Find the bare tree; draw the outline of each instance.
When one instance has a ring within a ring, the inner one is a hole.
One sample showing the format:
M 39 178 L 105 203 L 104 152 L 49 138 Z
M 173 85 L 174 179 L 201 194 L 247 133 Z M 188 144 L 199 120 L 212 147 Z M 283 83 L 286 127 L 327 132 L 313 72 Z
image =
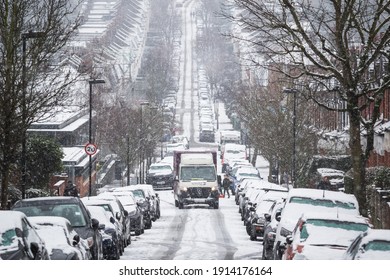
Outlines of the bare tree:
M 62 51 L 77 28 L 79 23 L 77 14 L 80 1 L 56 0 L 48 0 L 44 1 L 36 0 L 25 1 L 21 0 L 14 1 L 6 0 L 0 3 L 0 142 L 1 198 L 1 208 L 6 208 L 10 173 L 16 170 L 22 144 L 26 142 L 26 131 L 32 122 L 41 119 L 48 114 L 53 107 L 62 103 L 69 94 L 68 89 L 76 77 L 72 73 L 66 65 Z
M 335 92 L 347 105 L 345 111 L 349 114 L 350 122 L 349 132 L 350 136 L 349 144 L 352 158 L 354 185 L 353 192 L 359 201 L 362 214 L 366 214 L 365 166 L 370 153 L 373 149 L 374 125 L 380 116 L 379 108 L 383 98 L 384 90 L 388 88 L 390 84 L 389 74 L 390 12 L 390 2 L 386 0 L 359 0 L 355 1 L 339 0 L 322 1 L 258 0 L 233 0 L 235 6 L 240 12 L 231 14 L 225 13 L 229 18 L 250 30 L 257 31 L 257 36 L 249 41 L 256 49 L 258 54 L 267 59 L 267 67 L 272 70 L 283 74 L 288 82 L 287 86 L 294 87 L 300 94 L 307 95 L 320 105 L 334 111 L 325 101 L 327 96 Z M 362 130 L 366 131 L 366 143 L 365 148 L 362 142 Z M 371 114 L 363 114 L 366 108 L 371 108 Z

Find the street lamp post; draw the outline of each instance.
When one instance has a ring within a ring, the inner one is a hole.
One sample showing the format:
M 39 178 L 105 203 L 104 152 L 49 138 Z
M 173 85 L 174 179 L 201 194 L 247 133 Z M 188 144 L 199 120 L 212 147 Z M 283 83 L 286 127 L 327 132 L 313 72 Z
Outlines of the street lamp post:
M 284 88 L 283 92 L 288 94 L 292 93 L 293 95 L 293 148 L 292 167 L 292 181 L 293 187 L 295 187 L 296 165 L 296 98 L 297 90 L 295 89 L 287 89 L 289 88 L 285 89 Z
M 89 144 L 92 144 L 92 86 L 95 84 L 101 84 L 105 83 L 105 81 L 101 79 L 94 79 L 89 81 Z M 89 154 L 89 196 L 93 195 L 92 194 L 92 156 L 93 155 Z
M 24 200 L 25 196 L 27 175 L 26 156 L 27 149 L 26 148 L 27 137 L 26 116 L 27 112 L 26 105 L 27 87 L 26 74 L 27 70 L 26 61 L 27 40 L 30 39 L 43 37 L 45 32 L 38 32 L 30 31 L 26 33 L 22 33 L 21 38 L 22 36 L 22 88 L 23 92 L 22 103 L 22 119 L 23 125 L 22 132 L 23 130 L 22 141 L 21 161 L 22 171 L 22 181 L 21 185 L 22 193 L 22 197 Z

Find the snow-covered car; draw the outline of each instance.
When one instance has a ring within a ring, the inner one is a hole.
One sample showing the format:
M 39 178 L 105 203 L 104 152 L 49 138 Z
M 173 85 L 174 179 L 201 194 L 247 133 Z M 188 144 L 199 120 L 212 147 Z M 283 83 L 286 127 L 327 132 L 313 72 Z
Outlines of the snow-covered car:
M 173 144 L 174 143 L 181 143 L 184 147 L 185 149 L 189 149 L 189 141 L 187 136 L 181 135 L 174 135 L 171 140 Z
M 222 163 L 222 172 L 224 173 L 228 170 L 230 163 L 230 161 L 237 159 L 247 159 L 246 146 L 244 145 L 236 144 L 232 143 L 229 143 L 225 144 L 223 152 L 221 153 Z
M 173 189 L 174 181 L 174 174 L 172 166 L 168 163 L 160 162 L 159 163 L 155 163 L 151 164 L 147 172 L 146 177 L 146 183 L 149 184 L 153 185 L 153 188 L 158 189 L 163 189 L 168 188 Z
M 48 251 L 45 242 L 30 223 L 27 216 L 23 213 L 18 211 L 0 210 L 0 260 L 50 260 Z
M 92 243 L 88 244 L 88 241 L 81 238 L 75 231 L 68 220 L 62 217 L 44 216 L 37 216 L 33 217 L 29 217 L 29 220 L 38 233 L 44 240 L 51 260 L 88 260 L 92 258 L 89 247 L 93 244 Z
M 291 235 L 286 238 L 287 245 L 282 259 L 289 260 L 340 260 L 348 247 L 358 235 L 368 230 L 370 225 L 365 217 L 338 213 L 324 213 L 314 212 L 304 214 L 299 218 Z
M 23 199 L 18 201 L 12 206 L 11 210 L 20 211 L 26 214 L 27 217 L 36 216 L 58 216 L 66 218 L 70 221 L 71 225 L 81 238 L 86 239 L 90 242 L 92 242 L 91 253 L 94 260 L 103 259 L 103 252 L 101 235 L 98 229 L 99 221 L 92 218 L 80 198 L 76 197 L 67 197 L 55 196 L 53 197 L 43 197 Z
M 116 222 L 114 217 L 107 211 L 103 207 L 90 205 L 86 205 L 87 208 L 91 214 L 91 216 L 100 221 L 99 226 L 99 230 L 102 236 L 103 244 L 103 251 L 104 259 L 113 259 L 117 260 L 120 258 L 121 252 L 120 244 L 121 242 L 119 233 L 119 229 Z
M 243 179 L 248 178 L 262 179 L 258 169 L 252 166 L 238 166 L 235 170 L 234 168 L 231 176 L 232 180 L 232 193 L 235 194 L 235 192 L 236 186 L 240 184 Z
M 354 241 L 350 245 L 344 254 L 342 259 L 351 260 L 390 260 L 390 229 L 370 229 L 356 237 Z
M 317 171 L 317 181 L 319 181 L 326 177 L 329 181 L 330 185 L 330 190 L 339 191 L 343 191 L 344 189 L 344 181 L 345 173 L 344 171 L 330 168 L 318 168 Z
M 118 227 L 120 231 L 119 235 L 121 238 L 121 243 L 120 245 L 121 253 L 124 252 L 124 248 L 131 243 L 130 221 L 128 217 L 128 213 L 123 207 L 118 198 L 112 195 L 108 194 L 108 192 L 104 192 L 96 196 L 91 196 L 82 198 L 83 203 L 88 206 L 89 205 L 101 206 L 113 216 L 118 223 Z
M 160 218 L 161 214 L 160 203 L 160 199 L 158 193 L 155 192 L 154 187 L 150 184 L 138 184 L 134 186 L 144 190 L 146 194 L 148 199 L 151 206 L 151 210 L 152 220 L 154 221 Z
M 129 213 L 130 221 L 130 230 L 137 236 L 144 233 L 144 228 L 145 228 L 142 211 L 141 207 L 138 205 L 134 197 L 133 193 L 129 191 L 127 192 L 121 191 L 123 192 L 117 191 L 111 191 L 110 193 L 118 198 L 122 204 L 125 210 Z
M 150 197 L 149 192 L 143 189 L 138 187 L 138 185 L 132 185 L 128 186 L 113 188 L 112 191 L 115 192 L 132 192 L 137 204 L 142 210 L 144 225 L 144 229 L 150 229 L 152 226 L 152 220 L 154 213 L 152 213 L 152 205 L 150 201 Z
M 239 205 L 240 201 L 240 197 L 242 200 L 243 194 L 249 186 L 257 181 L 262 180 L 258 178 L 244 178 L 240 183 L 236 185 L 235 195 L 235 199 L 236 205 Z
M 282 210 L 284 206 L 285 202 L 284 200 L 281 200 L 277 201 L 272 210 L 271 214 L 264 214 L 265 222 L 263 238 L 262 259 L 264 260 L 268 260 L 273 259 L 273 250 L 275 238 L 276 234 L 277 226 L 280 220 Z
M 250 240 L 254 241 L 259 237 L 263 238 L 266 221 L 265 218 L 265 214 L 271 214 L 274 207 L 279 200 L 283 200 L 287 197 L 288 193 L 288 189 L 281 187 L 277 186 L 276 188 L 267 190 L 265 194 L 261 196 L 258 200 L 254 201 L 254 206 L 250 207 L 249 216 L 246 226 L 247 232 L 250 237 Z
M 351 194 L 347 194 L 343 192 L 339 192 L 306 188 L 295 188 L 290 190 L 285 205 L 282 212 L 281 219 L 278 225 L 274 246 L 274 259 L 281 259 L 283 253 L 283 248 L 285 248 L 286 237 L 292 233 L 298 219 L 302 214 L 316 212 L 343 213 L 357 216 L 360 215 L 358 202 L 355 196 Z

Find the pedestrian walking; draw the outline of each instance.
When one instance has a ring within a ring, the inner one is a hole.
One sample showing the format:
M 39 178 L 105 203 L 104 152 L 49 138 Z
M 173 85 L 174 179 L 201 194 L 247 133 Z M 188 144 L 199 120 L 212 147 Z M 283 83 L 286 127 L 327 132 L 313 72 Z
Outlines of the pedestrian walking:
M 217 177 L 218 189 L 220 194 L 222 194 L 222 179 L 221 175 L 218 174 Z
M 331 185 L 328 177 L 326 176 L 324 176 L 317 186 L 317 189 L 328 190 L 332 189 L 331 188 Z
M 230 198 L 230 194 L 229 191 L 231 183 L 232 183 L 227 174 L 225 174 L 224 177 L 222 184 L 223 189 L 223 193 L 224 195 L 227 194 L 228 196 L 228 198 Z

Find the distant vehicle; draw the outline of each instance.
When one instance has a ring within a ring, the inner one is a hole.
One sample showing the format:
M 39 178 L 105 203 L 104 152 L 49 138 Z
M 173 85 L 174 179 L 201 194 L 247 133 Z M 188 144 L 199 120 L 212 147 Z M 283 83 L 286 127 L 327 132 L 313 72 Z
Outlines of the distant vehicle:
M 287 236 L 286 240 L 287 246 L 284 252 L 283 259 L 290 260 L 338 260 L 342 259 L 343 254 L 352 242 L 360 233 L 365 232 L 370 228 L 370 224 L 361 216 L 348 215 L 337 213 L 324 213 L 314 212 L 304 214 L 299 218 L 291 235 Z
M 46 260 L 50 259 L 48 251 L 45 242 L 33 227 L 25 214 L 18 211 L 0 210 L 0 260 Z
M 318 168 L 317 171 L 317 177 L 316 179 L 317 183 L 325 177 L 327 177 L 330 183 L 330 189 L 328 190 L 339 191 L 343 191 L 344 189 L 344 181 L 345 173 L 344 171 L 330 168 Z
M 225 144 L 230 143 L 237 144 L 241 144 L 241 133 L 240 131 L 232 130 L 222 130 L 224 131 L 220 131 L 220 139 L 219 146 L 221 153 L 223 153 L 225 146 Z
M 174 192 L 175 206 L 181 209 L 186 205 L 193 204 L 207 204 L 215 209 L 219 209 L 219 195 L 217 177 L 217 151 L 196 151 L 188 150 L 186 151 L 176 151 L 174 154 L 174 167 L 175 177 Z
M 213 143 L 215 140 L 215 136 L 214 129 L 213 125 L 204 125 L 200 128 L 199 137 L 199 141 L 202 142 L 206 142 Z
M 173 189 L 174 180 L 174 176 L 173 169 L 172 165 L 168 163 L 163 163 L 159 162 L 161 163 L 155 163 L 151 164 L 147 172 L 146 177 L 146 183 L 149 184 L 153 185 L 153 188 L 158 189 L 163 189 L 168 188 Z
M 24 199 L 18 201 L 13 205 L 12 210 L 24 212 L 28 217 L 35 216 L 58 216 L 66 218 L 70 221 L 71 225 L 81 238 L 86 239 L 90 242 L 92 242 L 91 253 L 94 260 L 104 259 L 103 258 L 102 237 L 98 229 L 99 221 L 92 218 L 80 198 L 76 197 L 67 197 L 56 196 L 52 197 L 43 197 Z
M 176 135 L 172 137 L 172 143 L 179 143 L 183 144 L 183 145 L 185 149 L 189 149 L 189 141 L 187 137 L 183 135 Z
M 87 241 L 83 239 L 76 233 L 67 219 L 62 217 L 44 216 L 38 216 L 34 217 L 30 217 L 29 220 L 40 236 L 44 239 L 49 252 L 50 260 L 88 260 L 92 257 L 89 250 L 89 246 Z
M 186 150 L 186 149 L 183 143 L 167 143 L 165 149 L 165 153 L 164 157 L 168 156 L 172 156 L 174 151 L 179 150 Z
M 231 160 L 240 159 L 248 159 L 245 145 L 243 145 L 228 143 L 229 144 L 225 144 L 225 146 L 224 150 L 221 154 L 222 164 L 222 172 L 224 173 L 228 170 L 229 166 Z
M 390 260 L 390 229 L 370 229 L 356 237 L 354 241 L 350 245 L 344 254 L 342 259 L 353 260 Z

